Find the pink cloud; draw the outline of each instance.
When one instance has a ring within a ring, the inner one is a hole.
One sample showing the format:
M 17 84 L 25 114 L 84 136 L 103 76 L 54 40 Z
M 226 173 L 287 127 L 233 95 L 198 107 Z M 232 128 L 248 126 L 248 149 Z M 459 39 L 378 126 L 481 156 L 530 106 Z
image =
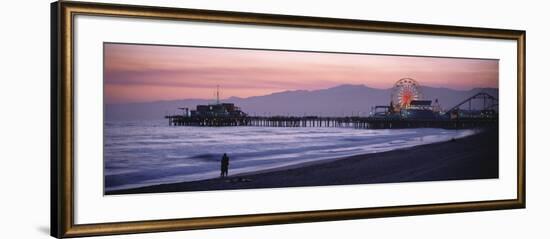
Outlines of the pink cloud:
M 211 98 L 216 85 L 220 85 L 225 96 L 250 97 L 288 90 L 312 90 L 332 87 L 343 84 L 362 84 L 377 88 L 390 88 L 399 78 L 410 77 L 416 79 L 423 85 L 435 87 L 444 87 L 465 90 L 478 87 L 498 87 L 498 60 L 466 59 L 426 57 L 415 57 L 357 54 L 327 53 L 209 48 L 116 44 L 105 44 L 105 67 L 104 71 L 105 95 L 107 103 L 135 102 L 192 98 Z

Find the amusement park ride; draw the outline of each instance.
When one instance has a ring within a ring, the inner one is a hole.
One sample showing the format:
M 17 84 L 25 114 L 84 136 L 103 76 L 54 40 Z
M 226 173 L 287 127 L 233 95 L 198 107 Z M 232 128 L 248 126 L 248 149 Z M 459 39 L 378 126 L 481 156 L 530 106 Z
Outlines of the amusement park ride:
M 334 117 L 306 116 L 249 116 L 238 107 L 231 103 L 221 103 L 218 96 L 215 104 L 203 105 L 198 105 L 194 111 L 187 108 L 179 108 L 185 111 L 183 115 L 168 115 L 164 117 L 169 120 L 169 125 L 180 126 L 252 126 L 275 127 L 343 127 L 366 128 L 407 128 L 426 127 L 449 128 L 464 128 L 494 126 L 498 124 L 498 99 L 488 93 L 480 92 L 462 101 L 445 111 L 440 105 L 438 99 L 433 100 L 427 100 L 423 97 L 420 84 L 412 78 L 402 78 L 395 83 L 391 93 L 389 105 L 374 106 L 370 116 L 364 117 L 356 116 Z
M 372 117 L 380 118 L 421 119 L 455 119 L 459 117 L 464 118 L 488 118 L 496 117 L 498 112 L 498 99 L 488 93 L 482 92 L 476 94 L 464 100 L 446 111 L 440 105 L 438 99 L 433 101 L 424 99 L 420 85 L 417 81 L 411 78 L 404 78 L 397 81 L 392 89 L 391 98 L 389 106 L 375 106 L 371 114 Z M 472 103 L 479 105 L 478 109 L 472 109 Z M 482 100 L 484 104 L 473 102 L 477 100 Z M 467 109 L 463 108 L 468 105 Z
M 420 90 L 420 86 L 418 82 L 411 78 L 403 78 L 396 82 L 392 90 L 391 99 L 391 104 L 395 108 L 392 110 L 398 111 L 401 109 L 410 107 L 412 102 L 419 100 L 423 98 L 422 94 Z

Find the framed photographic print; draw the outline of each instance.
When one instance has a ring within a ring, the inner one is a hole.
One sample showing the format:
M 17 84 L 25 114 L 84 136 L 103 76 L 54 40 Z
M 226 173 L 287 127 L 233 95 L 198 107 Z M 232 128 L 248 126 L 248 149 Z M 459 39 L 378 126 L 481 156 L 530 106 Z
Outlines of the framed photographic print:
M 55 238 L 321 221 L 521 208 L 525 208 L 525 31 L 235 12 L 75 2 L 56 2 L 51 5 L 52 27 L 52 81 L 51 232 Z

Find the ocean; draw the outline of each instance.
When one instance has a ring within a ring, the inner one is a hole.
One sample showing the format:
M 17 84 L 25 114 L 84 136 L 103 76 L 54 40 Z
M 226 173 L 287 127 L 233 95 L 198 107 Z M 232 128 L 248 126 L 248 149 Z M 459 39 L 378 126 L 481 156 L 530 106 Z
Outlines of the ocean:
M 104 160 L 105 190 L 107 191 L 170 183 L 190 181 L 219 177 L 220 171 L 220 161 L 223 154 L 227 153 L 230 159 L 229 175 L 247 173 L 286 167 L 291 167 L 306 163 L 313 163 L 325 160 L 333 160 L 355 155 L 381 152 L 461 138 L 476 133 L 474 129 L 450 130 L 434 128 L 399 129 L 367 129 L 311 127 L 307 128 L 245 127 L 194 127 L 168 126 L 166 119 L 156 121 L 107 121 L 104 126 Z

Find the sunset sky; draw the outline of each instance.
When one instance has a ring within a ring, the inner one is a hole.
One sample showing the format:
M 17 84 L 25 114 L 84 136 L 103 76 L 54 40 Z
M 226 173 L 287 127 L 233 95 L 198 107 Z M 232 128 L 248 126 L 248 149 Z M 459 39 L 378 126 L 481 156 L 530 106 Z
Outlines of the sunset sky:
M 386 56 L 380 55 L 301 52 L 210 48 L 117 44 L 105 43 L 104 48 L 104 85 L 106 103 L 124 103 L 182 99 L 213 99 L 217 84 L 221 90 L 221 98 L 259 96 L 289 90 L 310 90 L 323 89 L 345 84 L 361 84 L 375 88 L 391 88 L 398 79 L 409 77 L 415 79 L 423 86 L 440 87 L 465 90 L 480 87 L 498 87 L 498 60 L 488 60 L 423 57 Z

